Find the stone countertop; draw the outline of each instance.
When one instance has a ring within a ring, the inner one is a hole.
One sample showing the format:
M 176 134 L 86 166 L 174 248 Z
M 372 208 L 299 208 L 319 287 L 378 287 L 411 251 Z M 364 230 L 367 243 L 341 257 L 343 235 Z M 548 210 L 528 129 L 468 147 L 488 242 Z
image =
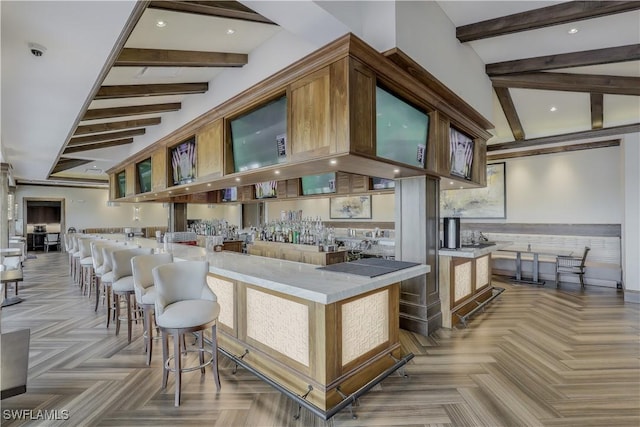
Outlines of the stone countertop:
M 489 242 L 493 244 L 483 247 L 476 247 L 472 246 L 455 249 L 442 248 L 437 252 L 441 256 L 446 256 L 462 258 L 477 258 L 488 254 L 492 252 L 497 251 L 512 245 L 512 242 Z
M 156 253 L 171 252 L 176 260 L 209 260 L 211 273 L 303 299 L 325 304 L 329 304 L 384 287 L 397 282 L 429 273 L 431 269 L 429 265 L 419 265 L 372 278 L 350 274 L 318 270 L 316 265 L 295 262 L 232 252 L 207 252 L 204 248 L 173 243 L 165 249 L 164 244 L 157 243 L 155 239 L 134 238 L 130 241 L 144 247 L 152 247 Z

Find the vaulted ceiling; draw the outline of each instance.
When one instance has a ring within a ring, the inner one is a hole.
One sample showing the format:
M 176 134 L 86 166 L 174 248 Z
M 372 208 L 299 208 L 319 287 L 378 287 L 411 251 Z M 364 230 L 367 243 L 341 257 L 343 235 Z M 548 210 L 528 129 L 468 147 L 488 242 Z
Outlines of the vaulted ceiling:
M 278 25 L 278 16 L 265 17 L 236 1 L 180 1 L 120 2 L 42 2 L 2 1 L 2 156 L 13 165 L 18 182 L 67 181 L 105 183 L 105 170 L 127 157 L 136 138 L 171 118 L 172 113 L 181 109 L 185 98 L 199 96 L 216 88 L 216 76 L 223 70 L 242 67 L 252 59 L 251 52 L 280 31 L 289 30 Z M 488 118 L 495 126 L 488 150 L 490 159 L 615 144 L 621 134 L 640 131 L 640 2 L 614 1 L 596 2 L 450 1 L 438 3 L 454 24 L 459 42 L 471 47 L 482 60 L 495 91 L 494 115 Z M 38 41 L 46 49 L 40 58 L 30 54 L 29 41 Z

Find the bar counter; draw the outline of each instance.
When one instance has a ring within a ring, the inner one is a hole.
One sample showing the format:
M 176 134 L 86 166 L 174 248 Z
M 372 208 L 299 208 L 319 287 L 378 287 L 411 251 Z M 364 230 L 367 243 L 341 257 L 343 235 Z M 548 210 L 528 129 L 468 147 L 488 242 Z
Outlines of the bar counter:
M 413 356 L 401 354 L 399 339 L 399 303 L 400 281 L 430 273 L 430 265 L 419 265 L 371 278 L 364 276 L 320 270 L 314 265 L 232 252 L 207 252 L 204 248 L 175 244 L 166 247 L 152 239 L 133 238 L 131 242 L 163 252 L 170 251 L 176 260 L 208 260 L 211 267 L 207 282 L 218 298 L 221 308 L 219 317 L 218 342 L 221 352 L 268 382 L 321 417 L 328 418 L 339 408 L 370 388 L 371 381 L 379 381 L 407 362 Z

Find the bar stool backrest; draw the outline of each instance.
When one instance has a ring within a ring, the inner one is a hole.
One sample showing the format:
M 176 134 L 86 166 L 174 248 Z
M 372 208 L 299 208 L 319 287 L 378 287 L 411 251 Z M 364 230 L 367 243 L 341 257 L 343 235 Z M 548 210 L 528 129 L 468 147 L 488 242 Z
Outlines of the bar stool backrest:
M 132 266 L 131 259 L 136 256 L 141 255 L 149 255 L 153 253 L 153 248 L 134 248 L 132 249 L 124 249 L 116 250 L 111 253 L 112 259 L 112 269 L 114 282 L 125 276 L 132 276 Z
M 164 308 L 169 305 L 179 301 L 204 299 L 213 301 L 217 301 L 217 297 L 209 287 L 206 281 L 206 277 L 209 270 L 209 265 L 208 261 L 180 261 L 162 265 L 155 267 L 152 271 L 156 292 L 156 316 L 160 316 L 164 312 Z
M 140 302 L 142 300 L 142 296 L 147 288 L 154 286 L 154 280 L 152 270 L 159 265 L 168 264 L 173 262 L 173 255 L 168 253 L 161 253 L 163 254 L 140 255 L 131 258 L 132 272 L 134 283 L 134 288 L 136 295 L 136 300 Z

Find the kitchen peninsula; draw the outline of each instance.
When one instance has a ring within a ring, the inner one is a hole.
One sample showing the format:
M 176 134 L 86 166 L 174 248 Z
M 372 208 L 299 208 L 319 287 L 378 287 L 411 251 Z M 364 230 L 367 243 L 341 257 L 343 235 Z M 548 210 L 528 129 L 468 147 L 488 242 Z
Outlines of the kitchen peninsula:
M 222 353 L 233 358 L 299 397 L 309 392 L 305 398 L 316 415 L 328 418 L 333 408 L 366 384 L 382 375 L 388 375 L 408 361 L 412 355 L 401 354 L 399 339 L 399 297 L 401 281 L 426 275 L 432 269 L 427 265 L 418 265 L 375 277 L 371 277 L 321 270 L 315 265 L 230 252 L 208 252 L 203 248 L 172 243 L 167 248 L 177 260 L 207 260 L 210 265 L 208 284 L 216 294 L 221 307 L 219 318 L 218 343 Z M 163 251 L 164 246 L 151 239 L 136 238 L 133 243 Z

